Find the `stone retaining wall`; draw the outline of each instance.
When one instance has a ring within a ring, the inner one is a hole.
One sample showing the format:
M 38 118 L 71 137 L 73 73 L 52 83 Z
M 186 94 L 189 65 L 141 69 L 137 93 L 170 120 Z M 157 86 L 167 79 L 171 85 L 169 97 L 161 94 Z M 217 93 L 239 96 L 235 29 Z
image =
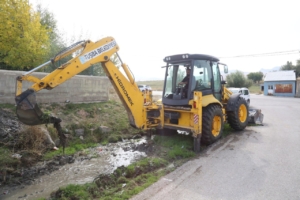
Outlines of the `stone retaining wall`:
M 84 102 L 88 102 L 107 101 L 112 98 L 118 98 L 108 78 L 107 77 L 91 76 L 78 75 L 74 77 L 62 84 L 51 90 L 42 90 L 37 93 L 37 101 L 40 103 L 52 103 L 56 102 L 59 103 L 68 101 L 76 103 Z M 14 104 L 16 78 L 24 73 L 23 71 L 16 71 L 0 70 L 0 103 L 5 103 Z M 48 74 L 36 72 L 31 75 L 41 78 Z M 23 91 L 30 87 L 33 83 L 23 82 Z

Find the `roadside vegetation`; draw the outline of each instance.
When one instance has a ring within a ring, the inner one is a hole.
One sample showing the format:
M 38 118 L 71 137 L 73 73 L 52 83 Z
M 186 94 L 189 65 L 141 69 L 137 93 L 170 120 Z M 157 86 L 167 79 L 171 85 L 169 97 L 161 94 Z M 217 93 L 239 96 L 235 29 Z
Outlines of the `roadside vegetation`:
M 252 85 L 248 88 L 250 92 L 250 93 L 255 94 L 262 94 L 263 92 L 262 93 L 260 84 L 254 84 Z

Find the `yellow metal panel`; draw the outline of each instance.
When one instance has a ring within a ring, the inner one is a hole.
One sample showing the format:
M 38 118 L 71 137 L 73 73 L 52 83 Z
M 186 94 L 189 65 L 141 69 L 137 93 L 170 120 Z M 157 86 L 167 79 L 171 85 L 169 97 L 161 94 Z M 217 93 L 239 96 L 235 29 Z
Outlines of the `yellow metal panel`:
M 212 95 L 207 95 L 202 97 L 202 107 L 205 107 L 209 105 L 209 104 L 216 103 L 220 105 L 221 106 L 223 105 L 211 94 Z

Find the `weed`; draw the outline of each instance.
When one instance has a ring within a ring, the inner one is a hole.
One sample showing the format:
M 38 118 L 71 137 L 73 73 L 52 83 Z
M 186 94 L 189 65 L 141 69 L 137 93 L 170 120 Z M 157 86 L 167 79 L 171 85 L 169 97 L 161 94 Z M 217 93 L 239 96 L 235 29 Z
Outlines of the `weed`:
M 7 109 L 13 112 L 15 112 L 16 106 L 13 104 L 0 104 L 0 108 L 5 109 Z
M 233 130 L 228 123 L 225 123 L 224 125 L 222 137 L 224 138 L 228 136 L 230 133 L 231 135 L 232 130 Z
M 83 151 L 85 149 L 93 147 L 96 147 L 97 145 L 96 143 L 92 143 L 80 144 L 76 143 L 71 145 L 70 146 L 65 148 L 65 152 L 64 150 L 65 155 L 72 155 L 76 153 L 76 152 Z M 56 156 L 64 154 L 63 153 L 63 151 L 61 147 L 58 151 L 50 151 L 45 153 L 43 157 L 44 160 L 48 160 L 51 159 Z
M 77 185 L 71 184 L 66 187 L 62 189 L 59 189 L 56 193 L 56 198 L 65 199 L 78 199 L 86 200 L 90 199 L 90 195 L 88 191 L 90 188 L 91 187 L 90 184 L 86 184 L 81 186 L 82 185 Z
M 164 147 L 167 147 L 169 150 L 167 154 L 168 155 L 168 159 L 171 160 L 179 158 L 189 158 L 195 156 L 195 152 L 191 151 L 193 148 L 193 138 L 189 136 L 181 135 L 175 135 L 171 137 L 168 137 L 166 140 L 164 136 L 157 136 L 154 138 L 154 142 Z
M 112 135 L 108 137 L 108 142 L 111 143 L 118 143 L 116 142 L 120 141 L 121 138 L 118 136 Z
M 16 166 L 21 163 L 20 162 L 18 159 L 12 157 L 13 152 L 6 147 L 2 146 L 0 148 L 0 171 L 6 170 L 7 169 L 13 166 Z
M 176 159 L 189 158 L 195 156 L 195 153 L 191 151 L 184 148 L 185 147 L 176 146 L 172 148 L 168 153 L 168 157 L 171 159 Z
M 122 176 L 118 178 L 117 183 L 126 183 L 129 181 L 124 177 Z

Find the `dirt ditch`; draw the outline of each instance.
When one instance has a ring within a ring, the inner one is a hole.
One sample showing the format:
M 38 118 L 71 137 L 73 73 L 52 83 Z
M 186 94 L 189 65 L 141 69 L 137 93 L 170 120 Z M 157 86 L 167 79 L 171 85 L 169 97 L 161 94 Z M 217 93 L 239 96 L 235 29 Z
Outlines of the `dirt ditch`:
M 104 146 L 100 145 L 94 148 L 86 149 L 85 151 L 73 156 L 66 156 L 56 157 L 55 160 L 44 162 L 40 162 L 33 167 L 24 170 L 22 175 L 24 180 L 23 184 L 12 186 L 5 186 L 1 188 L 1 192 L 0 199 L 33 199 L 49 197 L 52 192 L 60 188 L 69 184 L 82 184 L 92 182 L 95 178 L 101 174 L 110 174 L 118 167 L 123 166 L 127 166 L 133 162 L 146 156 L 145 150 L 147 145 L 145 138 L 141 138 L 139 139 L 135 139 L 125 140 L 121 142 L 109 144 Z M 85 154 L 84 156 L 79 154 Z
M 43 105 L 43 109 L 50 111 L 55 115 L 63 117 L 63 127 L 68 130 L 70 138 L 67 150 L 77 149 L 62 156 L 61 150 L 52 152 L 45 148 L 43 136 L 38 129 L 30 129 L 31 132 L 23 132 L 24 126 L 19 123 L 14 113 L 14 107 L 0 108 L 0 199 L 28 199 L 49 198 L 60 199 L 62 195 L 70 194 L 70 189 L 58 189 L 75 183 L 72 192 L 78 191 L 77 185 L 84 186 L 78 189 L 83 192 L 91 198 L 96 198 L 117 195 L 118 198 L 127 199 L 153 183 L 164 174 L 180 165 L 187 159 L 193 157 L 191 137 L 171 137 L 167 140 L 155 136 L 152 140 L 144 138 L 143 133 L 128 126 L 127 114 L 121 104 L 113 101 L 90 104 Z M 47 128 L 53 138 L 54 128 L 48 126 Z M 87 191 L 83 187 L 87 184 L 92 190 Z M 106 126 L 109 130 L 98 130 Z M 87 143 L 92 143 L 91 147 L 85 147 Z M 73 199 L 73 194 L 69 197 L 63 199 Z M 102 186 L 103 182 L 109 186 Z M 76 148 L 81 146 L 81 151 Z M 49 160 L 48 153 L 51 155 Z M 114 177 L 112 180 L 110 174 Z

